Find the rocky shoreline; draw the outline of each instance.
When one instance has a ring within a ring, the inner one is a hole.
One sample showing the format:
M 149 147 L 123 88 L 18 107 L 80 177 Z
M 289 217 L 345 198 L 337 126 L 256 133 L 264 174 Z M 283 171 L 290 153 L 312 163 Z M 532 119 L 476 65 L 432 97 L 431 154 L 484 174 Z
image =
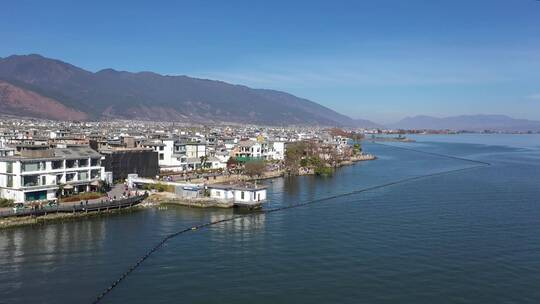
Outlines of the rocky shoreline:
M 208 198 L 198 198 L 188 199 L 178 198 L 175 194 L 167 192 L 152 193 L 146 200 L 144 206 L 174 205 L 187 207 L 204 208 L 233 208 L 233 201 L 220 201 Z

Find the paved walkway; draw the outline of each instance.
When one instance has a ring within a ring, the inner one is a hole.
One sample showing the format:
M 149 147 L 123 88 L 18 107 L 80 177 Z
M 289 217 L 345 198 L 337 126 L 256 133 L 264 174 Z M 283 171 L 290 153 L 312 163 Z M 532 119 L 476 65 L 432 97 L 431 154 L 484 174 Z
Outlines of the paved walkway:
M 123 184 L 116 184 L 108 193 L 109 197 L 113 198 L 116 196 L 117 199 L 121 199 L 123 194 L 125 190 L 125 185 Z M 62 206 L 66 206 L 79 205 L 83 202 L 83 203 L 87 200 L 82 200 L 84 201 L 67 202 L 65 202 L 61 203 Z M 95 203 L 100 202 L 106 198 L 107 197 L 101 197 L 103 198 L 91 199 L 87 201 L 90 203 Z M 13 209 L 10 207 L 6 208 L 0 208 L 0 211 L 10 211 Z

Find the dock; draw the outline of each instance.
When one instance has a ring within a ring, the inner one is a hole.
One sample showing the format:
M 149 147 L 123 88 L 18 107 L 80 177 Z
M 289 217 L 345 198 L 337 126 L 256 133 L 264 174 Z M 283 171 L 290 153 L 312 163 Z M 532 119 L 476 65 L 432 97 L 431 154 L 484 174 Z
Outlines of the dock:
M 60 205 L 52 207 L 45 207 L 36 209 L 30 208 L 16 211 L 4 211 L 0 212 L 0 218 L 21 217 L 31 216 L 33 217 L 44 216 L 49 214 L 66 213 L 80 213 L 97 212 L 128 208 L 139 204 L 149 196 L 145 193 L 145 194 L 117 200 L 98 202 L 92 202 L 87 204 L 77 205 Z

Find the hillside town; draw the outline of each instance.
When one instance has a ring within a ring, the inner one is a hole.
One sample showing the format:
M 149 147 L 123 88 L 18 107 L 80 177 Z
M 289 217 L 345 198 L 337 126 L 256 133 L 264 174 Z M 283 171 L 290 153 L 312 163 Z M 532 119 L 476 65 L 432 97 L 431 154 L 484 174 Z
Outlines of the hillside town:
M 289 175 L 331 175 L 335 168 L 357 161 L 374 159 L 373 155 L 363 154 L 359 140 L 370 131 L 355 132 L 338 129 L 307 127 L 216 126 L 124 121 L 98 122 L 63 122 L 44 120 L 5 119 L 0 124 L 0 195 L 3 208 L 22 209 L 30 207 L 37 208 L 67 204 L 77 204 L 123 198 L 133 194 L 150 193 L 163 200 L 176 200 L 192 206 L 259 206 L 266 198 L 266 189 L 257 180 Z

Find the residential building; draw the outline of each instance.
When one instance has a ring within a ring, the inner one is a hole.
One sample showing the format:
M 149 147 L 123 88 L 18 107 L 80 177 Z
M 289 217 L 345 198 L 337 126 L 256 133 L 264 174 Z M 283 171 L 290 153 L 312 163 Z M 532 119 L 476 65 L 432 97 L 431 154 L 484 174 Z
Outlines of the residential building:
M 105 178 L 105 170 L 101 163 L 102 158 L 100 154 L 88 147 L 50 148 L 46 146 L 22 146 L 17 148 L 18 152 L 5 156 L 0 156 L 0 197 L 13 200 L 19 203 L 26 203 L 36 201 L 47 201 L 56 200 L 58 191 L 77 193 L 95 190 Z

